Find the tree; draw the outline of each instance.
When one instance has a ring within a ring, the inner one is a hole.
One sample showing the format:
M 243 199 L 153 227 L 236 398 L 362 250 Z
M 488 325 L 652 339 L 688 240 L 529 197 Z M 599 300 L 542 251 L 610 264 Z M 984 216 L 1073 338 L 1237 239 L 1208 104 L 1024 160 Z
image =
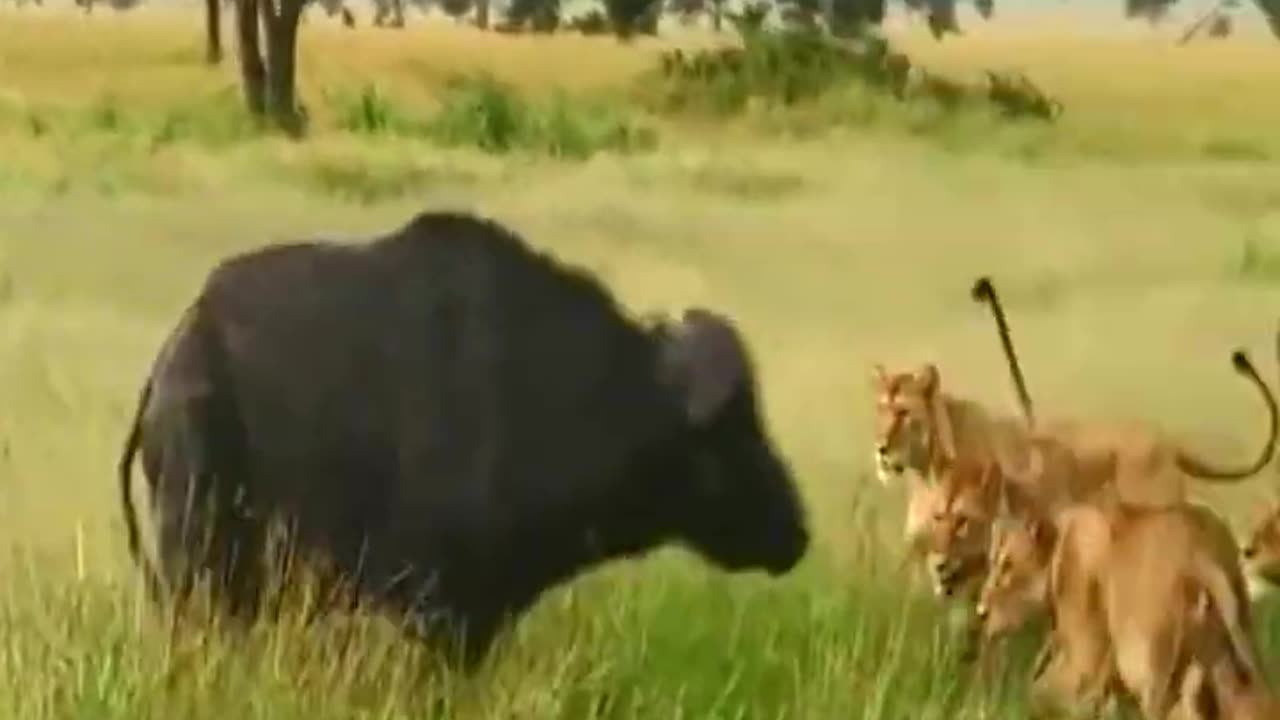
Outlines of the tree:
M 1125 16 L 1130 19 L 1143 19 L 1154 25 L 1163 20 L 1176 0 L 1125 0 Z
M 375 16 L 372 23 L 376 26 L 388 26 L 396 28 L 404 28 L 404 15 L 403 0 L 375 0 Z
M 456 21 L 464 17 L 474 6 L 473 0 L 439 0 L 439 7 L 443 12 Z
M 1255 0 L 1255 3 L 1264 16 L 1273 35 L 1280 41 L 1280 0 Z
M 206 59 L 209 64 L 219 64 L 222 57 L 221 28 L 221 0 L 205 0 L 206 8 L 206 38 L 207 42 L 206 53 Z
M 295 88 L 297 32 L 301 11 L 307 0 L 236 0 L 236 22 L 243 91 L 248 109 L 253 114 L 290 133 L 299 133 L 303 130 L 301 114 L 297 105 Z M 260 48 L 260 27 L 266 38 L 265 54 Z
M 614 33 L 620 38 L 625 40 L 637 34 L 656 34 L 656 26 L 662 10 L 663 0 L 604 0 L 605 11 L 613 27 Z
M 560 0 L 512 0 L 506 11 L 505 26 L 512 30 L 519 31 L 524 29 L 527 25 L 536 31 L 549 32 L 558 27 L 561 13 L 561 7 Z
M 827 23 L 831 33 L 836 36 L 855 36 L 862 33 L 868 26 L 877 26 L 884 20 L 885 0 L 827 0 Z

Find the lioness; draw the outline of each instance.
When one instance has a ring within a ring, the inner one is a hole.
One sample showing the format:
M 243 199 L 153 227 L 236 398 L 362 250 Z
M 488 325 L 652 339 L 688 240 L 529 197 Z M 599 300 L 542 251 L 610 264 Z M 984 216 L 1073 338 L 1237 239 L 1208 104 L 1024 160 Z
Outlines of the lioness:
M 1022 469 L 1030 462 L 1029 435 L 1032 430 L 1068 448 L 1079 483 L 1096 488 L 1114 483 L 1126 503 L 1166 505 L 1186 500 L 1186 477 L 1219 482 L 1235 482 L 1258 473 L 1272 458 L 1280 429 L 1280 411 L 1271 392 L 1243 350 L 1232 352 L 1232 367 L 1255 385 L 1268 409 L 1269 436 L 1257 458 L 1247 466 L 1236 468 L 1219 467 L 1195 456 L 1164 435 L 1140 423 L 1060 420 L 1039 427 L 1014 350 L 1002 308 L 988 279 L 982 277 L 975 286 L 973 295 L 991 306 L 1022 409 L 1023 420 L 989 412 L 979 403 L 944 392 L 939 369 L 929 362 L 914 372 L 888 372 L 880 363 L 873 366 L 875 394 L 875 470 L 880 483 L 887 484 L 909 472 L 926 479 L 935 477 L 948 460 L 960 455 L 986 461 L 997 460 L 1007 472 Z M 1048 466 L 1046 478 L 1064 475 Z M 1051 463 L 1069 455 L 1058 453 L 1048 459 Z M 918 518 L 908 518 L 908 527 L 921 524 Z
M 999 429 L 984 435 L 972 433 L 973 443 L 955 443 L 955 436 L 935 437 L 935 431 L 948 427 L 948 423 L 934 423 L 919 433 L 901 432 L 936 411 L 925 408 L 922 412 L 901 414 L 896 431 L 890 427 L 888 436 L 910 435 L 927 441 L 909 445 L 928 469 L 927 474 L 907 473 L 909 492 L 905 530 L 909 556 L 926 555 L 936 594 L 951 597 L 958 584 L 979 583 L 985 571 L 986 539 L 997 508 L 1001 487 L 1010 482 L 1051 513 L 1066 504 L 1091 501 L 1101 493 L 1114 490 L 1129 500 L 1142 492 L 1123 493 L 1126 488 L 1159 488 L 1171 475 L 1159 472 L 1159 463 L 1151 462 L 1161 450 L 1120 442 L 1115 450 L 1082 434 L 1057 433 L 1025 429 L 1015 419 L 1001 419 L 986 427 Z M 1236 367 L 1255 381 L 1272 412 L 1272 436 L 1268 443 L 1269 451 L 1276 441 L 1276 402 L 1243 351 L 1236 351 Z M 1178 482 L 1169 484 L 1180 495 L 1169 494 L 1166 501 L 1178 500 L 1184 487 Z M 1125 459 L 1124 451 L 1131 451 L 1127 472 L 1123 475 L 1117 468 Z M 977 408 L 975 403 L 947 400 L 953 407 Z M 936 367 L 923 376 L 936 384 Z M 1001 457 L 1020 456 L 1017 463 L 1001 462 Z M 993 444 L 1003 444 L 1004 452 L 991 450 Z M 985 417 L 978 408 L 968 417 Z M 981 445 L 981 437 L 993 443 Z
M 930 513 L 916 539 L 918 554 L 924 555 L 935 596 L 969 603 L 975 600 L 987 575 L 991 532 L 991 520 L 996 514 L 1006 483 L 1013 482 L 1023 486 L 1026 482 L 1008 478 L 998 462 L 979 460 L 960 455 L 943 467 L 937 483 L 921 491 L 920 496 L 929 498 L 928 509 Z M 966 644 L 962 651 L 965 657 L 972 658 L 976 652 L 983 655 L 986 643 L 982 641 L 976 615 L 970 610 L 963 615 L 962 627 L 966 635 Z
M 1280 586 L 1280 497 L 1268 504 L 1261 518 L 1249 532 L 1247 540 L 1242 544 L 1241 553 L 1251 596 L 1255 598 L 1261 595 L 1273 592 Z M 1276 335 L 1276 357 L 1280 362 L 1280 333 Z
M 1248 657 L 1234 651 L 1228 632 L 1228 614 L 1216 603 L 1207 588 L 1193 589 L 1192 609 L 1186 632 L 1187 641 L 1192 660 L 1183 679 L 1180 701 L 1172 716 L 1178 720 L 1273 720 L 1280 717 L 1280 702 L 1271 691 L 1258 669 L 1250 667 Z
M 1280 585 L 1280 503 L 1273 503 L 1268 509 L 1260 522 L 1253 528 L 1241 549 L 1241 553 L 1251 587 L 1251 596 L 1256 596 L 1272 590 Z
M 1033 670 L 1032 706 L 1076 704 L 1095 711 L 1105 699 L 1111 683 L 1109 644 L 1096 581 L 1105 565 L 1111 532 L 1102 503 L 1072 503 L 1053 513 L 1011 483 L 1003 491 L 1001 509 L 992 531 L 987 575 L 980 593 L 976 611 L 983 646 L 1047 613 L 1051 619 L 1050 631 Z
M 1253 642 L 1253 624 L 1244 580 L 1231 530 L 1215 513 L 1203 506 L 1188 504 L 1166 508 L 1139 508 L 1121 505 L 1110 515 L 1111 548 L 1101 583 L 1102 597 L 1118 680 L 1128 689 L 1148 720 L 1165 720 L 1176 704 L 1203 705 L 1196 692 L 1184 698 L 1186 674 L 1194 668 L 1206 675 L 1202 681 L 1213 689 L 1212 696 L 1230 701 L 1244 698 L 1241 687 L 1266 694 L 1266 686 Z
M 1078 705 L 1095 710 L 1111 693 L 1123 688 L 1136 699 L 1147 719 L 1165 718 L 1180 699 L 1184 715 L 1206 705 L 1204 693 L 1211 695 L 1210 706 L 1262 707 L 1269 701 L 1251 640 L 1252 626 L 1243 580 L 1230 530 L 1210 509 L 1186 503 L 1162 508 L 1130 505 L 1110 494 L 1108 502 L 1072 505 L 1050 517 L 1035 501 L 1010 502 L 992 541 L 990 571 L 979 598 L 978 613 L 985 640 L 1007 632 L 1047 609 L 1052 619 L 1052 630 L 1036 669 L 1033 702 Z
M 1072 452 L 1054 438 L 1033 433 L 1026 436 L 1030 467 L 1024 472 L 1012 472 L 992 458 L 982 459 L 961 455 L 942 464 L 936 484 L 935 499 L 927 507 L 933 514 L 924 520 L 920 534 L 927 538 L 927 558 L 940 595 L 951 596 L 959 585 L 980 584 L 987 567 L 992 522 L 1000 510 L 1002 499 L 1010 492 L 1052 513 L 1071 504 L 1095 501 L 1102 488 L 1090 484 L 1078 470 Z

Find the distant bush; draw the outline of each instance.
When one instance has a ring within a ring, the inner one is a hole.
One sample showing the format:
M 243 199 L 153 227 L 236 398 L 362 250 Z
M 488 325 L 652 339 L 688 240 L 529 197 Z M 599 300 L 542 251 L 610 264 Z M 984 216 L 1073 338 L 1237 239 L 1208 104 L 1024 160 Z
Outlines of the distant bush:
M 455 79 L 442 99 L 442 107 L 427 125 L 427 134 L 440 143 L 452 146 L 472 146 L 492 154 L 524 150 L 567 158 L 582 159 L 601 151 L 627 152 L 650 149 L 656 144 L 656 133 L 651 129 L 632 123 L 622 114 L 603 104 L 572 100 L 564 94 L 555 94 L 548 103 L 533 103 L 510 87 L 488 76 Z
M 624 114 L 601 103 L 592 103 L 557 93 L 545 102 L 533 102 L 509 86 L 489 76 L 457 77 L 448 84 L 440 99 L 440 106 L 434 114 L 415 114 L 401 109 L 374 85 L 368 85 L 357 92 L 335 93 L 328 97 L 339 129 L 349 132 L 367 135 L 396 135 L 426 138 L 446 146 L 469 146 L 488 153 L 499 154 L 523 151 L 570 159 L 583 159 L 602 151 L 627 152 L 652 148 L 656 142 L 655 131 L 629 121 Z
M 586 35 L 602 35 L 611 32 L 610 21 L 606 14 L 598 8 L 594 8 L 581 15 L 573 17 L 566 25 L 567 29 Z
M 744 32 L 742 46 L 686 53 L 678 48 L 663 54 L 659 69 L 643 78 L 646 96 L 664 111 L 708 111 L 719 114 L 735 113 L 744 109 L 753 98 L 772 104 L 788 106 L 815 99 L 839 86 L 855 81 L 879 85 L 887 83 L 889 75 L 885 67 L 886 48 L 882 41 L 868 41 L 863 49 L 830 42 L 816 30 L 792 29 L 772 32 L 758 29 Z
M 1035 118 L 1052 122 L 1062 111 L 1062 104 L 1044 93 L 1022 74 L 986 71 L 987 83 L 967 83 L 914 66 L 906 55 L 892 50 L 885 40 L 866 34 L 852 41 L 833 40 L 817 28 L 795 27 L 772 31 L 763 27 L 758 16 L 738 20 L 742 45 L 687 53 L 677 48 L 661 55 L 660 66 L 643 77 L 638 92 L 648 106 L 663 113 L 698 113 L 725 116 L 741 113 L 754 106 L 770 110 L 833 106 L 833 100 L 852 100 L 852 106 L 828 113 L 833 123 L 884 116 L 875 106 L 893 101 L 906 106 L 899 116 L 910 128 L 935 127 L 942 118 L 963 110 L 984 110 L 1006 119 Z M 795 120 L 812 120 L 812 114 L 803 114 Z M 919 119 L 929 118 L 922 126 Z

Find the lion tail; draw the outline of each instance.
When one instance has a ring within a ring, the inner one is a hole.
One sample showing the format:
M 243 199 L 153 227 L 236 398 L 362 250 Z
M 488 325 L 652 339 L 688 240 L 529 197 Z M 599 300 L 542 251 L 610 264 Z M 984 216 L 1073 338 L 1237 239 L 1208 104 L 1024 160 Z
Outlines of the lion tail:
M 1035 427 L 1034 408 L 1018 358 L 1012 342 L 1008 321 L 991 279 L 987 276 L 980 276 L 971 288 L 970 295 L 975 301 L 986 304 L 993 314 L 1002 347 L 1012 378 L 1024 418 L 1029 426 Z
M 1261 377 L 1243 349 L 1238 349 L 1232 353 L 1232 363 L 1235 370 L 1254 384 L 1266 404 L 1269 417 L 1269 436 L 1258 457 L 1246 467 L 1228 468 L 1214 465 L 1183 450 L 1179 450 L 1176 455 L 1177 465 L 1183 472 L 1199 479 L 1216 482 L 1229 482 L 1238 481 L 1258 473 L 1270 462 L 1274 454 L 1280 427 L 1280 415 L 1275 398 L 1267 384 Z

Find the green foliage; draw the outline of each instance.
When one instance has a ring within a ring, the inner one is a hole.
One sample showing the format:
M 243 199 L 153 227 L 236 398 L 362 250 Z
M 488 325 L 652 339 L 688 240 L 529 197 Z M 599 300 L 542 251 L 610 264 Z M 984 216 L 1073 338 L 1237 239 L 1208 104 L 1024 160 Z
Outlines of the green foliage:
M 621 38 L 626 39 L 639 34 L 656 35 L 657 22 L 662 8 L 662 0 L 602 0 L 607 15 L 615 33 Z
M 792 106 L 815 99 L 841 86 L 854 82 L 881 85 L 887 81 L 883 50 L 869 43 L 864 50 L 830 42 L 817 31 L 794 29 L 775 32 L 758 31 L 744 32 L 742 46 L 700 51 L 687 54 L 677 49 L 664 54 L 658 72 L 647 75 L 642 82 L 657 91 L 648 95 L 664 111 L 700 111 L 723 115 L 741 112 L 753 98 L 772 105 Z
M 329 100 L 340 130 L 368 136 L 403 136 L 429 139 L 447 147 L 472 147 L 491 154 L 527 152 L 568 159 L 584 159 L 602 151 L 627 152 L 652 149 L 657 142 L 654 130 L 633 123 L 601 101 L 594 103 L 557 93 L 544 102 L 532 102 L 510 86 L 486 75 L 454 77 L 440 97 L 440 107 L 431 115 L 408 113 L 372 84 L 355 93 L 332 93 Z
M 527 26 L 535 32 L 544 33 L 554 32 L 559 26 L 561 17 L 561 0 L 513 0 L 507 7 L 504 23 L 496 29 L 505 32 L 519 32 L 524 30 Z
M 868 27 L 879 25 L 883 19 L 885 8 L 886 0 L 832 0 L 832 33 L 838 37 L 855 37 L 861 35 Z
M 522 150 L 569 159 L 584 159 L 602 150 L 622 152 L 652 149 L 656 144 L 656 133 L 651 129 L 634 124 L 604 104 L 569 99 L 564 93 L 556 93 L 548 102 L 538 103 L 527 100 L 509 86 L 491 77 L 483 76 L 455 79 L 444 96 L 441 108 L 425 127 L 427 135 L 446 146 L 470 146 L 489 153 L 499 154 Z
M 355 91 L 344 89 L 328 94 L 327 101 L 334 114 L 337 127 L 343 131 L 364 135 L 392 135 L 419 134 L 424 131 L 424 124 L 399 108 L 394 100 L 373 83 L 367 83 Z
M 38 138 L 51 134 L 70 135 L 106 135 L 134 141 L 152 149 L 178 142 L 190 142 L 211 146 L 221 146 L 258 136 L 259 126 L 243 111 L 236 89 L 229 87 L 207 95 L 198 95 L 186 101 L 161 107 L 130 107 L 112 95 L 95 96 L 84 106 L 40 106 L 0 102 L 0 128 L 18 129 Z
M 586 13 L 573 17 L 567 24 L 567 28 L 585 35 L 601 35 L 610 32 L 610 22 L 608 17 L 600 8 L 593 8 Z
M 831 39 L 817 29 L 802 27 L 771 31 L 760 26 L 762 16 L 750 6 L 734 19 L 742 36 L 742 45 L 688 53 L 678 49 L 663 54 L 660 67 L 643 77 L 638 92 L 644 103 L 660 113 L 724 116 L 747 114 L 774 130 L 802 136 L 840 126 L 863 126 L 879 122 L 914 134 L 940 137 L 950 143 L 975 139 L 994 130 L 993 122 L 1033 118 L 1052 122 L 1062 113 L 1062 106 L 1020 74 L 987 71 L 987 83 L 965 83 L 913 66 L 908 57 L 891 49 L 885 40 L 866 35 L 853 42 Z

